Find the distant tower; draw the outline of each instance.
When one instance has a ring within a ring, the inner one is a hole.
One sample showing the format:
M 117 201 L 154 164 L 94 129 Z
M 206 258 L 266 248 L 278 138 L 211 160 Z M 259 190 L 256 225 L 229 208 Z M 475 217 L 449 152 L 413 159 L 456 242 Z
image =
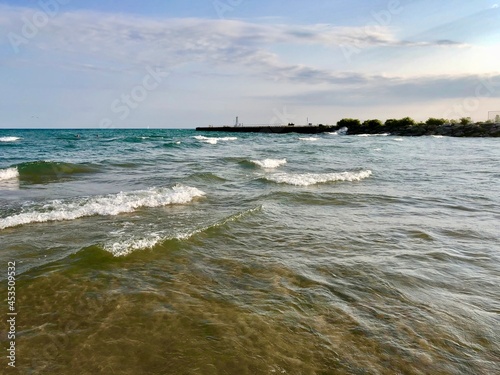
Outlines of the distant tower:
M 236 116 L 235 126 L 236 128 L 239 124 L 239 118 L 240 117 Z

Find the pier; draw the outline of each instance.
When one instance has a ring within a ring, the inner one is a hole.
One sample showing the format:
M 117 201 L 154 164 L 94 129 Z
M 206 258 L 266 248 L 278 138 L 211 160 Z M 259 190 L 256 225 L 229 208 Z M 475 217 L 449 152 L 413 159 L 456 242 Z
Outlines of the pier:
M 320 125 L 309 125 L 305 126 L 287 125 L 257 125 L 255 126 L 219 126 L 197 127 L 195 131 L 220 132 L 249 133 L 274 133 L 281 134 L 288 133 L 311 134 L 316 134 L 326 132 L 332 132 L 337 130 L 338 126 Z

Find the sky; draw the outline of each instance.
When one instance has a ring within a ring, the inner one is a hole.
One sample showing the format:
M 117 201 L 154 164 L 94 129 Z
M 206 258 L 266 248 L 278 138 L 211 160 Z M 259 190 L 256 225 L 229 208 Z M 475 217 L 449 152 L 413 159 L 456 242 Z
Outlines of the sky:
M 431 117 L 455 119 L 469 117 L 476 121 L 487 120 L 489 111 L 500 111 L 500 0 L 328 0 L 305 1 L 293 0 L 166 0 L 134 1 L 70 0 L 0 1 L 0 128 L 193 128 L 197 126 L 234 124 L 236 115 L 243 124 L 315 123 L 334 124 L 342 118 L 381 119 L 411 117 L 421 122 Z

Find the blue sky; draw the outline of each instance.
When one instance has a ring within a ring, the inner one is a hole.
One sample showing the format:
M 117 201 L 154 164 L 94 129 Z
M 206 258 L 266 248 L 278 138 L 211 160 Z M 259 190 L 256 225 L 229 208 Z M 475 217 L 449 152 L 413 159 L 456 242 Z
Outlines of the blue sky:
M 403 0 L 301 1 L 268 0 L 120 1 L 43 0 L 39 1 L 0 1 L 0 128 L 99 127 L 103 128 L 150 127 L 178 128 L 231 123 L 237 114 L 244 124 L 283 123 L 334 123 L 344 117 L 387 119 L 408 116 L 421 120 L 432 117 L 487 119 L 488 111 L 500 111 L 500 72 L 496 56 L 500 56 L 500 0 L 452 1 Z

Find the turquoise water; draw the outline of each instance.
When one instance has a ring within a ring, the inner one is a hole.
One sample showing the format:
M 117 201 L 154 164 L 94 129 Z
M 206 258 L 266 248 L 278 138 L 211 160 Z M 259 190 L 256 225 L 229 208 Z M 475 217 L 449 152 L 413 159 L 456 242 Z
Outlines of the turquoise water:
M 15 371 L 21 374 L 490 374 L 498 372 L 500 353 L 500 197 L 498 193 L 500 150 L 497 139 L 419 137 L 253 134 L 201 133 L 192 130 L 0 130 L 0 258 L 5 270 L 1 274 L 3 311 L 7 312 L 7 262 L 16 261 L 17 354 Z

